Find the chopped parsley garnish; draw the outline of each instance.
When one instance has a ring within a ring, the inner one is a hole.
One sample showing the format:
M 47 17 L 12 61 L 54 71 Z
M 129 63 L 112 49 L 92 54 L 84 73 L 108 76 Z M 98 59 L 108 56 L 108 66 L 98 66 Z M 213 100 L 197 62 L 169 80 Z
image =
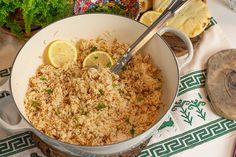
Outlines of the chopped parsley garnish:
M 105 92 L 101 89 L 99 89 L 99 93 L 102 95 L 104 95 Z
M 93 52 L 97 50 L 97 47 L 93 47 L 91 50 L 91 52 Z
M 112 84 L 112 87 L 115 88 L 119 86 L 118 84 Z
M 98 58 L 98 56 L 94 56 L 94 59 L 97 60 Z
M 44 91 L 49 94 L 50 94 L 54 91 L 53 90 L 49 88 L 50 89 L 45 89 Z
M 40 80 L 44 81 L 47 80 L 45 77 L 41 77 Z
M 118 89 L 118 90 L 120 94 L 124 94 L 124 91 L 122 89 Z
M 80 113 L 82 115 L 87 115 L 89 113 L 83 109 L 82 109 Z
M 104 103 L 101 102 L 99 103 L 98 104 L 96 107 L 97 110 L 101 110 L 105 108 L 106 107 Z
M 36 109 L 40 108 L 39 107 L 39 103 L 38 102 L 33 100 L 31 104 L 32 107 Z
M 137 101 L 140 102 L 144 100 L 143 97 L 137 97 Z
M 61 113 L 61 112 L 59 108 L 58 107 L 55 111 L 55 113 L 58 117 Z
M 131 131 L 130 129 L 130 133 L 133 137 L 135 133 L 135 131 L 133 127 L 132 127 Z
M 109 67 L 107 68 L 111 67 L 112 63 L 111 65 L 111 62 L 110 62 L 106 64 L 106 67 Z
M 126 66 L 124 66 L 121 68 L 122 70 L 123 71 L 127 70 Z
M 126 123 L 130 123 L 128 116 L 127 118 L 126 116 L 125 121 Z

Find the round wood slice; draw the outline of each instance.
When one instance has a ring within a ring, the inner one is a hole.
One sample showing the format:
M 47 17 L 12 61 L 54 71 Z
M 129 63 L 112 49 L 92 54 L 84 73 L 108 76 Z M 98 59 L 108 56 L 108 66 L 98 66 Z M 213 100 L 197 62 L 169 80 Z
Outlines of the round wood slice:
M 34 134 L 32 134 L 32 138 L 35 142 L 37 147 L 41 150 L 44 155 L 48 157 L 69 157 L 67 156 L 74 157 L 83 157 L 81 156 L 72 156 L 64 153 L 59 150 L 56 149 L 51 147 L 51 146 L 47 144 Z M 123 152 L 122 154 L 110 156 L 108 157 L 134 157 L 138 155 L 147 145 L 150 139 L 149 139 L 145 141 L 136 147 L 126 152 Z
M 208 94 L 211 101 L 211 105 L 213 109 L 216 113 L 217 114 L 225 118 L 230 119 L 236 120 L 236 49 L 231 49 L 229 50 L 223 50 L 209 58 L 208 62 L 207 73 L 206 86 L 206 90 Z

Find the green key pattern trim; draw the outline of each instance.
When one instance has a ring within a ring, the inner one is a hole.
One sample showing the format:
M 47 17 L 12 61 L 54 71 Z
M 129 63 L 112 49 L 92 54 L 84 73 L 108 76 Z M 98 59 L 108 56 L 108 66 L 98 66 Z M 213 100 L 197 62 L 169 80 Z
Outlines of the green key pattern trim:
M 195 89 L 204 87 L 205 85 L 206 74 L 206 70 L 200 70 L 198 71 L 192 72 L 188 74 L 181 77 L 180 80 L 178 95 L 179 96 L 187 92 Z
M 10 93 L 6 91 L 0 91 L 0 99 L 1 99 L 5 97 L 10 95 Z
M 228 133 L 236 130 L 236 121 L 229 120 L 222 118 L 220 118 L 216 120 L 209 123 L 183 133 L 173 137 L 167 139 L 150 145 L 143 150 L 138 157 L 155 157 L 159 156 L 163 157 L 167 157 L 169 156 L 185 150 L 201 144 L 214 139 L 220 136 L 224 135 Z M 180 80 L 178 95 L 179 96 L 189 91 L 200 88 L 205 87 L 206 72 L 205 68 L 204 70 L 195 71 L 181 77 Z
M 196 128 L 189 131 L 176 136 L 148 146 L 140 153 L 138 157 L 156 157 L 158 156 L 163 157 L 167 157 L 177 153 L 196 146 L 209 141 L 226 134 L 228 133 L 236 130 L 236 122 L 231 120 L 221 118 L 216 120 L 202 126 Z
M 5 77 L 10 76 L 11 71 L 11 67 L 9 68 L 0 70 L 0 77 Z
M 25 132 L 23 133 L 17 134 L 4 139 L 0 140 L 0 157 L 4 157 L 15 154 L 19 152 L 21 152 L 25 150 L 31 149 L 31 148 L 35 147 L 35 144 L 31 137 L 31 133 L 29 132 Z
M 213 26 L 217 24 L 217 21 L 212 17 L 211 16 L 210 21 L 208 25 L 205 29 L 205 31 L 212 27 Z
M 10 76 L 11 71 L 11 67 L 9 68 L 0 70 L 0 78 L 2 78 Z M 0 91 L 0 99 L 4 98 L 5 97 L 10 95 L 10 93 L 6 91 Z

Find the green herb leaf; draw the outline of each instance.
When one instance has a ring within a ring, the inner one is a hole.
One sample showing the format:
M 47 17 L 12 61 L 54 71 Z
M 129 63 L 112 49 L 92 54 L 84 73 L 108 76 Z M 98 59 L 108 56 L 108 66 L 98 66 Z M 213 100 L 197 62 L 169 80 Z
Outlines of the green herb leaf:
M 130 124 L 129 117 L 126 117 L 125 120 L 125 122 Z
M 133 137 L 135 133 L 135 131 L 133 127 L 132 127 L 131 131 L 130 129 L 130 133 Z
M 98 56 L 94 56 L 94 59 L 97 60 L 98 58 Z
M 61 112 L 59 108 L 56 108 L 55 113 L 57 116 L 60 116 Z
M 91 50 L 91 52 L 97 51 L 97 47 L 93 47 Z
M 100 94 L 103 95 L 104 95 L 105 92 L 101 89 L 99 89 Z
M 50 89 L 45 89 L 44 91 L 49 94 L 53 93 L 53 90 L 49 88 Z
M 80 113 L 82 115 L 87 115 L 89 113 L 83 109 L 82 109 Z
M 111 62 L 110 62 L 106 64 L 106 67 L 109 67 L 107 68 L 111 67 L 112 63 L 111 65 Z
M 124 66 L 120 69 L 123 71 L 127 70 L 126 66 Z
M 105 108 L 106 107 L 104 103 L 100 102 L 100 104 L 99 102 L 96 108 L 97 110 L 101 110 Z
M 47 80 L 45 77 L 41 77 L 40 80 L 44 81 Z
M 124 94 L 125 93 L 124 90 L 120 89 L 118 89 L 118 90 L 120 94 Z
M 36 26 L 39 27 L 44 27 L 49 24 L 60 19 L 64 18 L 64 17 L 72 15 L 73 11 L 71 3 L 71 1 L 65 0 L 52 0 L 48 1 L 40 0 L 1 0 L 0 3 L 0 27 L 4 26 L 5 27 L 9 28 L 12 32 L 19 36 L 19 35 L 23 35 L 23 31 L 24 31 L 28 34 L 30 33 L 32 28 Z M 23 19 L 21 19 L 21 16 L 23 16 Z M 24 23 L 24 25 L 21 24 Z
M 138 98 L 137 96 L 137 101 L 140 102 L 144 100 L 144 98 L 139 96 Z
M 40 104 L 36 101 L 32 100 L 31 105 L 34 109 L 39 109 L 40 107 L 39 106 Z
M 107 3 L 103 5 L 97 6 L 86 11 L 86 13 L 101 12 L 105 13 L 114 14 L 124 15 L 126 14 L 126 10 L 121 7 L 113 2 L 109 2 L 111 3 Z
M 115 88 L 119 86 L 118 84 L 112 84 L 112 87 Z

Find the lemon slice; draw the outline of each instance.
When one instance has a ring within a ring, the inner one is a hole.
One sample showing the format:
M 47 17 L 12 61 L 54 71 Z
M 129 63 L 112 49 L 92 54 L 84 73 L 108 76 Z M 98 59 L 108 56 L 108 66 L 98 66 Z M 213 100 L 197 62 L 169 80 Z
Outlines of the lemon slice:
M 162 14 L 156 11 L 152 10 L 150 11 L 148 11 L 143 14 L 140 19 L 140 22 L 148 26 L 149 26 Z
M 58 40 L 51 43 L 48 48 L 48 59 L 49 63 L 55 67 L 60 67 L 67 63 L 74 62 L 76 62 L 77 58 L 77 51 L 75 47 L 69 42 L 61 40 Z
M 104 67 L 108 67 L 108 68 L 112 66 L 113 64 L 113 60 L 109 54 L 103 51 L 95 51 L 91 53 L 84 59 L 83 66 L 84 67 L 97 67 L 101 66 Z

